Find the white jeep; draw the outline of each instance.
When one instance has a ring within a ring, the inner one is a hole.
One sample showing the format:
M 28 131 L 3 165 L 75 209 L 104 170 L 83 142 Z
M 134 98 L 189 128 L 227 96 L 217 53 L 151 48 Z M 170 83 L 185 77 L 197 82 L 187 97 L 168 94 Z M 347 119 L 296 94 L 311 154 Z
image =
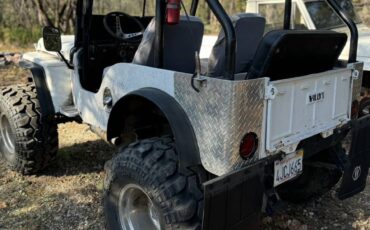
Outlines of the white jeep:
M 342 200 L 361 192 L 365 187 L 370 161 L 370 143 L 367 139 L 370 132 L 370 117 L 358 118 L 358 102 L 362 85 L 363 63 L 357 61 L 353 51 L 348 61 L 338 59 L 347 42 L 347 34 L 328 30 L 276 30 L 264 35 L 266 19 L 259 15 L 242 13 L 229 17 L 218 0 L 207 0 L 207 4 L 218 19 L 223 28 L 209 56 L 202 63 L 208 65 L 206 70 L 201 67 L 199 54 L 203 39 L 204 27 L 201 20 L 195 17 L 198 1 L 192 0 L 190 15 L 179 16 L 181 0 L 157 0 L 148 15 L 149 1 L 122 1 L 121 7 L 105 12 L 98 8 L 109 1 L 77 0 L 75 37 L 61 37 L 58 29 L 51 27 L 43 28 L 43 44 L 39 43 L 36 51 L 24 54 L 21 66 L 32 71 L 32 80 L 29 84 L 3 87 L 0 93 L 0 153 L 11 169 L 24 174 L 39 173 L 56 155 L 58 144 L 57 123 L 71 121 L 83 122 L 109 143 L 119 147 L 117 155 L 106 164 L 104 207 L 107 229 L 255 229 L 260 227 L 261 210 L 272 209 L 274 202 L 279 199 L 298 202 L 327 192 L 342 178 L 338 196 Z M 351 131 L 352 143 L 348 155 L 342 147 L 342 142 Z M 128 2 L 145 11 L 123 13 Z M 350 24 L 352 20 L 344 14 L 340 14 L 343 20 Z M 343 13 L 341 8 L 333 4 L 339 13 Z

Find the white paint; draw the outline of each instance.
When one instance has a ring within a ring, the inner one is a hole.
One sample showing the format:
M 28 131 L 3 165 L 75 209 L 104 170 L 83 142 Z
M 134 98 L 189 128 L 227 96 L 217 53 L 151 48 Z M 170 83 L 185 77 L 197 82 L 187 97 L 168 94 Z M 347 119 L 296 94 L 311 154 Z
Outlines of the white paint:
M 104 131 L 107 131 L 108 122 L 110 111 L 106 110 L 103 104 L 103 98 L 104 90 L 107 88 L 111 90 L 114 105 L 123 97 L 134 91 L 144 88 L 153 88 L 161 90 L 171 96 L 174 96 L 174 72 L 160 69 L 153 68 L 127 63 L 120 63 L 107 68 L 106 68 L 101 86 L 98 92 L 94 93 L 86 90 L 81 86 L 79 79 L 78 72 L 74 71 L 73 82 L 73 89 L 74 101 L 84 122 L 91 125 L 99 128 Z
M 62 46 L 61 53 L 64 55 L 67 60 L 70 60 L 70 52 L 71 50 L 74 46 L 75 36 L 73 35 L 63 35 L 61 36 Z M 36 51 L 38 51 L 50 54 L 54 56 L 58 57 L 58 54 L 55 52 L 51 52 L 46 50 L 44 45 L 43 38 L 40 38 L 36 45 Z
M 319 74 L 315 74 L 304 77 L 295 78 L 272 82 L 273 86 L 277 88 L 277 96 L 268 102 L 267 123 L 266 149 L 271 152 L 284 149 L 288 146 L 296 146 L 300 141 L 317 134 L 334 129 L 339 125 L 346 123 L 350 120 L 351 109 L 352 82 L 350 69 L 334 70 Z M 314 102 L 309 102 L 308 97 L 314 93 L 324 93 L 324 97 Z
M 213 35 L 205 35 L 203 38 L 203 40 L 200 53 L 200 57 L 201 59 L 208 58 L 210 57 L 212 50 L 216 42 L 218 37 Z
M 40 52 L 31 52 L 23 54 L 23 59 L 36 63 L 44 68 L 47 86 L 50 92 L 54 106 L 55 112 L 59 113 L 61 107 L 67 106 L 72 104 L 72 94 L 71 77 L 72 71 L 67 68 L 64 62 L 60 60 L 57 56 L 48 53 Z

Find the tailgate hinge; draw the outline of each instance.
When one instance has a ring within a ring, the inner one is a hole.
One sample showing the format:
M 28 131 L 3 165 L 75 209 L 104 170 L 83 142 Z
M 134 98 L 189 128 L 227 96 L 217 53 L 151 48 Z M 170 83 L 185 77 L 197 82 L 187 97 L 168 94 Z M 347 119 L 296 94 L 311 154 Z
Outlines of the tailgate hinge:
M 352 72 L 352 79 L 354 80 L 358 80 L 360 75 L 359 71 L 355 69 L 353 69 Z
M 275 98 L 278 93 L 278 91 L 276 87 L 275 87 L 272 84 L 268 85 L 265 89 L 265 94 L 264 99 L 267 100 L 271 100 L 275 99 Z

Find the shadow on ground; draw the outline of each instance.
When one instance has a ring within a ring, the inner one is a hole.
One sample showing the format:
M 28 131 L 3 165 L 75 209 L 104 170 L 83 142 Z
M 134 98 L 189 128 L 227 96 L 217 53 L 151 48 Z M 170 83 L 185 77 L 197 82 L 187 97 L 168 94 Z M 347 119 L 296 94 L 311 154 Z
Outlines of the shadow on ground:
M 90 173 L 95 173 L 100 172 L 104 169 L 104 165 L 106 161 L 110 160 L 113 156 L 116 153 L 117 149 L 109 145 L 105 142 L 101 140 L 95 141 L 90 141 L 83 143 L 61 148 L 58 152 L 57 158 L 46 168 L 42 171 L 41 171 L 39 175 L 52 176 L 59 177 L 75 175 Z
M 23 176 L 17 173 L 9 171 L 5 166 L 4 162 L 0 162 L 0 229 L 18 230 L 49 229 L 104 229 L 104 220 L 102 206 L 102 201 L 104 173 L 104 165 L 107 160 L 111 159 L 116 150 L 103 141 L 99 140 L 94 140 L 75 144 L 69 146 L 61 147 L 55 160 L 45 169 L 38 174 L 33 176 Z M 91 134 L 89 134 L 89 139 L 93 139 Z M 61 145 L 66 145 L 64 140 Z

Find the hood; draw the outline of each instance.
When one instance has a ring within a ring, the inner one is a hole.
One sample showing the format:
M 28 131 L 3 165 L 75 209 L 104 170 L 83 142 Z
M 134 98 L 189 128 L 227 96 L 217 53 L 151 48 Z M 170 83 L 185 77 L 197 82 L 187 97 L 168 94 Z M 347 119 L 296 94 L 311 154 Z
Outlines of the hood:
M 67 60 L 70 60 L 70 52 L 74 45 L 75 36 L 73 35 L 63 35 L 61 36 L 62 46 L 61 53 L 64 55 Z M 44 46 L 43 38 L 40 38 L 37 44 L 36 45 L 36 51 L 46 52 L 55 56 L 59 56 L 58 55 L 56 52 L 51 52 L 46 50 Z

